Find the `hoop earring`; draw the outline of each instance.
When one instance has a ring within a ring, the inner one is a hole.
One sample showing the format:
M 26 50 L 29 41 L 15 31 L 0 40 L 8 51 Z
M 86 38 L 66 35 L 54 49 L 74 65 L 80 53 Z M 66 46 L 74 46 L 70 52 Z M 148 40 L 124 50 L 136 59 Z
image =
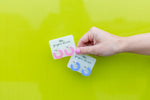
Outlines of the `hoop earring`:
M 80 65 L 77 61 L 76 64 L 78 66 L 75 70 L 75 68 L 73 68 L 73 64 L 71 64 L 71 69 L 74 71 L 78 71 L 80 69 Z
M 53 53 L 54 57 L 57 59 L 59 59 L 63 57 L 63 52 L 61 50 L 57 50 L 60 52 L 60 56 L 57 56 L 56 53 Z
M 85 76 L 89 76 L 91 73 L 91 69 L 89 67 L 87 68 L 89 72 L 86 74 L 84 73 L 84 69 L 82 69 L 82 74 Z
M 71 47 L 70 48 L 72 52 L 70 53 L 68 53 L 66 49 L 64 51 L 67 56 L 72 56 L 74 53 L 74 49 L 75 48 Z

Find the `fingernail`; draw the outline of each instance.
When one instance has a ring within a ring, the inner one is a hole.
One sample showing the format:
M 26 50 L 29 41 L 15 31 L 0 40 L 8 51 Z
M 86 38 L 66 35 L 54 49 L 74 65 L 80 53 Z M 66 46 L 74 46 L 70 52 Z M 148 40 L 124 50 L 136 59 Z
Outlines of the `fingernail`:
M 74 51 L 78 54 L 80 53 L 80 49 L 78 48 Z

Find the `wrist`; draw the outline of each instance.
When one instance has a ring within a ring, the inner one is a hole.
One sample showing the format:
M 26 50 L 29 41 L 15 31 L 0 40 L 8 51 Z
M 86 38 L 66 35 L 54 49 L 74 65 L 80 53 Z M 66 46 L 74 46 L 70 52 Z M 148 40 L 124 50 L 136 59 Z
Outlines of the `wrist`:
M 127 40 L 128 37 L 119 37 L 117 41 L 118 45 L 117 49 L 117 53 L 127 52 L 128 40 L 127 42 L 128 38 Z

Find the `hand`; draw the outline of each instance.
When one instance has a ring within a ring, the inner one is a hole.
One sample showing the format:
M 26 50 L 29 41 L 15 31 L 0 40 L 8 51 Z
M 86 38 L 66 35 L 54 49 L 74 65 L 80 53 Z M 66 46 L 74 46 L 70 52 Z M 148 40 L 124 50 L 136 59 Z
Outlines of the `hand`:
M 123 41 L 122 40 L 123 37 L 116 36 L 104 31 L 99 29 L 95 27 L 92 27 L 79 41 L 77 45 L 76 53 L 79 54 L 92 54 L 98 56 L 109 56 L 120 52 L 121 45 L 119 44 Z

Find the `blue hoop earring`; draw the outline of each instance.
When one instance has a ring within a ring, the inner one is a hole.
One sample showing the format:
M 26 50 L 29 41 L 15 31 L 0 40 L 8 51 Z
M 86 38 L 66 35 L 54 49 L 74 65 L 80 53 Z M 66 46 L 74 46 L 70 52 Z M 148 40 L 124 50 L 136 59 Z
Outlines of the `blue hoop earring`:
M 84 69 L 82 69 L 82 74 L 85 76 L 89 76 L 91 73 L 91 69 L 89 67 L 87 68 L 89 72 L 86 74 L 84 73 Z
M 76 64 L 78 66 L 75 70 L 75 68 L 73 68 L 73 64 L 71 64 L 71 69 L 74 71 L 78 71 L 80 69 L 80 65 L 77 61 Z

